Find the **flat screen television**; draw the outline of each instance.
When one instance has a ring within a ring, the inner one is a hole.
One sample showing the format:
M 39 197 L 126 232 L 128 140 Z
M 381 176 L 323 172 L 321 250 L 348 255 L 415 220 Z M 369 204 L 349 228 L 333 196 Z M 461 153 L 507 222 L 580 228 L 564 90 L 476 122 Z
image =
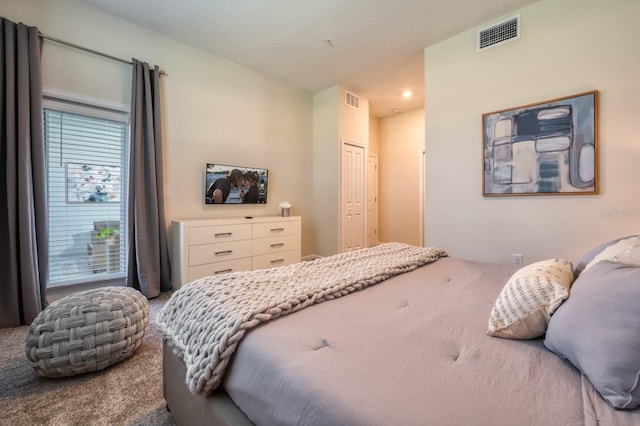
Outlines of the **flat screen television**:
M 268 173 L 268 169 L 207 163 L 205 177 L 205 204 L 266 204 L 269 184 Z

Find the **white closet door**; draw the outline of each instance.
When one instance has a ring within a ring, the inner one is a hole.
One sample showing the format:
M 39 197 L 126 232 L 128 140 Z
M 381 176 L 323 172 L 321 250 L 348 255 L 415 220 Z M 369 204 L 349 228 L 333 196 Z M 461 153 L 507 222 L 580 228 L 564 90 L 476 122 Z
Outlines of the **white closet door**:
M 343 141 L 342 148 L 342 225 L 342 230 L 343 252 L 364 248 L 365 244 L 365 237 L 366 233 L 365 224 L 365 156 L 364 147 L 348 143 Z

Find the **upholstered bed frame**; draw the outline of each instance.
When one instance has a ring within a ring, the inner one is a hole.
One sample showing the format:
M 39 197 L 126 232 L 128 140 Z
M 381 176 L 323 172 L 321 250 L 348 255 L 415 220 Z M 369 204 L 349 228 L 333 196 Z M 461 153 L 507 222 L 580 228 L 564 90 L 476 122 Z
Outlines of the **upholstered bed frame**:
M 197 426 L 201 425 L 232 426 L 254 425 L 235 404 L 222 388 L 207 396 L 193 394 L 185 383 L 186 371 L 185 365 L 175 354 L 164 339 L 163 344 L 163 393 L 167 403 L 167 407 L 178 425 L 188 425 Z
M 179 425 L 240 425 L 259 424 L 297 425 L 358 424 L 447 425 L 451 424 L 617 426 L 640 426 L 640 359 L 640 315 L 636 305 L 640 294 L 640 267 L 616 261 L 635 262 L 629 250 L 640 246 L 640 237 L 633 240 L 605 244 L 573 263 L 559 258 L 538 262 L 518 270 L 509 265 L 485 264 L 446 257 L 334 298 L 248 328 L 233 353 L 219 387 L 206 397 L 197 390 L 221 367 L 193 361 L 197 355 L 212 353 L 209 346 L 187 346 L 200 329 L 208 327 L 207 313 L 219 315 L 221 307 L 213 304 L 219 295 L 205 302 L 198 301 L 203 294 L 211 295 L 234 280 L 246 280 L 247 276 L 229 277 L 225 281 L 195 282 L 174 294 L 159 316 L 165 336 L 170 337 L 172 324 L 184 322 L 178 346 L 164 342 L 164 391 L 168 406 Z M 606 306 L 589 306 L 595 300 L 606 300 Z M 207 367 L 200 377 L 196 363 Z M 218 294 L 227 297 L 232 291 L 230 287 Z M 189 350 L 191 364 L 186 364 L 185 349 Z M 292 305 L 309 297 L 304 292 Z M 221 354 L 231 348 L 217 346 Z M 345 262 L 343 267 L 349 270 L 353 263 Z M 287 270 L 296 278 L 301 272 Z

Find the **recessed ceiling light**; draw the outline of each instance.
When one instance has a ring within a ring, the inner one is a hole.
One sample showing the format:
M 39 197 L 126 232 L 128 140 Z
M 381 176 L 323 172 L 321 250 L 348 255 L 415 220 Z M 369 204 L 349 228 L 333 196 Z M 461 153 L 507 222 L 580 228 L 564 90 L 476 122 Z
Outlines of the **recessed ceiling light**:
M 402 93 L 403 98 L 410 98 L 412 95 L 413 94 L 411 90 L 407 90 Z
M 399 113 L 400 111 L 400 109 L 396 108 L 392 109 L 392 112 L 395 113 Z

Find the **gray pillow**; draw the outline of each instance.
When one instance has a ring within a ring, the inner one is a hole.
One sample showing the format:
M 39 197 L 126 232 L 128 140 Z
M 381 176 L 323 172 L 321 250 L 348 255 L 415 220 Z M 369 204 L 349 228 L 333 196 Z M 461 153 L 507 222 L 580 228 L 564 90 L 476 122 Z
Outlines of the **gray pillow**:
M 623 409 L 634 409 L 640 405 L 640 268 L 604 260 L 597 263 L 582 273 L 574 283 L 569 298 L 558 308 L 550 320 L 544 343 L 547 348 L 569 361 L 585 374 L 603 398 L 607 400 L 613 407 Z
M 573 262 L 574 270 L 574 278 L 577 278 L 579 274 L 583 271 L 587 264 L 593 260 L 600 253 L 609 246 L 618 242 L 624 239 L 630 238 L 635 235 L 630 235 L 623 237 L 617 238 L 600 244 L 592 249 L 586 253 L 577 261 Z

